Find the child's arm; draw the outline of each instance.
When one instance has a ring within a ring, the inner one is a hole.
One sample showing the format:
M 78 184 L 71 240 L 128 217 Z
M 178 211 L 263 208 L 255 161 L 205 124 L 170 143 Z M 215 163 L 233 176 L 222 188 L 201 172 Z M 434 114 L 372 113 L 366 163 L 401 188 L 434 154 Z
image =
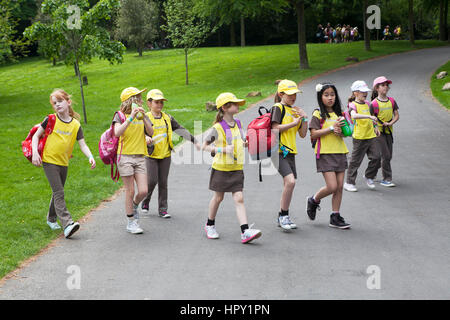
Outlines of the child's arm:
M 154 132 L 153 125 L 150 119 L 146 114 L 147 113 L 143 112 L 142 113 L 144 116 L 144 124 L 146 133 L 150 136 L 152 136 Z M 143 108 L 139 108 L 137 109 L 142 109 L 143 111 Z
M 234 146 L 232 145 L 227 145 L 225 148 L 213 146 L 212 144 L 217 136 L 217 132 L 218 131 L 214 132 L 216 130 L 212 129 L 211 128 L 211 132 L 208 135 L 203 144 L 201 148 L 204 151 L 211 152 L 215 154 L 220 153 L 226 153 L 233 154 L 234 152 Z
M 305 138 L 307 134 L 308 128 L 308 122 L 302 120 L 307 119 L 307 115 L 302 108 L 297 108 L 298 112 L 298 115 L 301 120 L 301 124 L 298 130 L 299 135 L 301 138 Z
M 43 126 L 39 126 L 32 139 L 32 164 L 38 167 L 42 164 L 42 160 L 39 154 L 38 150 L 38 146 L 40 137 L 44 134 L 45 131 L 46 130 L 41 127 Z
M 89 148 L 85 142 L 84 138 L 79 140 L 78 141 L 79 145 L 81 150 L 88 158 L 91 165 L 91 169 L 93 169 L 96 167 L 96 163 L 94 158 Z
M 398 110 L 394 110 L 394 114 L 393 119 L 389 122 L 386 124 L 389 126 L 391 126 L 396 123 L 399 119 L 399 114 Z
M 191 133 L 185 128 L 181 125 L 171 116 L 170 115 L 171 121 L 172 130 L 180 136 L 184 138 L 185 140 L 189 140 L 190 141 L 195 145 L 196 149 L 200 151 L 202 148 L 202 147 Z
M 365 115 L 357 113 L 355 110 L 351 110 L 351 118 L 354 119 L 370 119 L 376 123 L 378 120 L 375 116 L 369 115 Z

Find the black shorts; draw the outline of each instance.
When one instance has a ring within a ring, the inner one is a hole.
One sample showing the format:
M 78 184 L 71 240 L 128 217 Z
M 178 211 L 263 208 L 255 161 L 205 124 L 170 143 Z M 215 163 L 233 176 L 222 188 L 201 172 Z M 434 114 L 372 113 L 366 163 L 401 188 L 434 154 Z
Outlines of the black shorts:
M 278 167 L 278 171 L 283 178 L 288 175 L 292 173 L 293 174 L 295 179 L 297 179 L 297 174 L 295 160 L 295 154 L 290 153 L 284 158 L 282 154 L 280 153 L 278 154 L 279 160 Z

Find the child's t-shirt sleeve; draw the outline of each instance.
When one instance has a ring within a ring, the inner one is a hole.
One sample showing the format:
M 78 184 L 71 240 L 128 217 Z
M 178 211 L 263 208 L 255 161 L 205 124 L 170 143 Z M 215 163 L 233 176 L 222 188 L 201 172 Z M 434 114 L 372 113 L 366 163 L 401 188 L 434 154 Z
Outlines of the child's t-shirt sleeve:
M 76 140 L 78 141 L 82 139 L 84 139 L 84 135 L 81 125 L 78 130 Z
M 194 136 L 186 129 L 181 125 L 170 115 L 169 116 L 171 120 L 171 126 L 173 131 L 184 138 L 185 139 L 190 141 L 193 143 L 197 142 Z
M 280 124 L 282 120 L 281 117 L 281 109 L 278 107 L 277 106 L 273 106 L 271 109 L 271 123 L 276 123 Z
M 208 145 L 212 143 L 217 139 L 218 135 L 218 134 L 217 130 L 213 127 L 208 133 L 205 139 L 205 140 Z
M 310 130 L 313 129 L 319 130 L 321 129 L 320 124 L 320 120 L 317 115 L 318 111 L 316 111 L 314 112 L 309 124 L 309 128 Z
M 42 123 L 41 122 L 41 127 L 45 130 L 48 123 L 48 117 L 49 116 L 45 117 Z

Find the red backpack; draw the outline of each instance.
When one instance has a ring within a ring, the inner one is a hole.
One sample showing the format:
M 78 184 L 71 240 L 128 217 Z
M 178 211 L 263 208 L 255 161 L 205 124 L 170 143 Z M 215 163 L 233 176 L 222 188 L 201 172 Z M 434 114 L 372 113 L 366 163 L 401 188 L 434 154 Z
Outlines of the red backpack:
M 38 150 L 39 154 L 42 158 L 43 151 L 48 137 L 52 132 L 55 125 L 56 120 L 56 116 L 57 115 L 53 114 L 48 115 L 48 120 L 46 128 L 44 134 L 40 137 L 38 145 Z M 22 151 L 25 157 L 32 163 L 32 139 L 37 130 L 41 124 L 37 124 L 32 127 L 29 133 L 24 141 L 22 141 Z
M 100 157 L 103 162 L 108 165 L 109 163 L 111 166 L 111 177 L 114 181 L 118 181 L 120 175 L 118 171 L 117 165 L 120 160 L 121 154 L 117 158 L 117 151 L 120 138 L 115 136 L 113 123 L 112 122 L 110 128 L 108 129 L 101 135 L 98 148 Z M 113 120 L 116 113 L 118 114 L 123 124 L 126 120 L 125 115 L 120 111 L 119 111 L 114 114 Z M 123 141 L 120 148 L 122 152 L 122 147 Z M 115 172 L 114 171 L 114 166 L 116 167 Z

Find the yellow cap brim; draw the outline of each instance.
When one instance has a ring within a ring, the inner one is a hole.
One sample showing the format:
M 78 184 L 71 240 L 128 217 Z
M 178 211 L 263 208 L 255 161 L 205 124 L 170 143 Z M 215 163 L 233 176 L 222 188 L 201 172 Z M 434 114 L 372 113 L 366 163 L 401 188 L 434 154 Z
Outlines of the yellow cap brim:
M 220 105 L 217 105 L 217 109 L 221 108 L 224 105 L 230 102 L 236 103 L 240 106 L 242 106 L 247 102 L 243 99 L 232 99 L 234 100 L 230 100 L 225 102 L 219 106 Z
M 291 90 L 286 90 L 282 92 L 289 95 L 290 95 L 301 92 L 299 89 L 289 89 Z

